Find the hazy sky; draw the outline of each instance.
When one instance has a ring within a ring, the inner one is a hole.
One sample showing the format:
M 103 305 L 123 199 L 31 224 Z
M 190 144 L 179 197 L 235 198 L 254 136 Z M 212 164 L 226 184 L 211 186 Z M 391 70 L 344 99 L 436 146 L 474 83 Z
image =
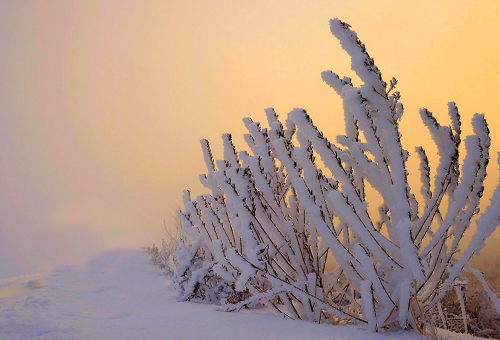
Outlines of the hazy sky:
M 242 118 L 249 116 L 265 124 L 264 108 L 273 106 L 283 119 L 293 107 L 304 107 L 331 140 L 344 129 L 341 102 L 332 89 L 321 81 L 320 72 L 330 69 L 341 75 L 353 76 L 349 59 L 329 30 L 328 20 L 337 17 L 351 24 L 367 47 L 386 79 L 397 77 L 406 111 L 402 123 L 404 145 L 411 152 L 429 136 L 418 116 L 418 109 L 425 106 L 447 123 L 446 102 L 455 100 L 463 117 L 464 133 L 470 133 L 470 119 L 475 112 L 485 113 L 490 126 L 494 153 L 500 151 L 500 118 L 498 106 L 500 70 L 500 0 L 340 1 L 224 1 L 216 0 L 124 1 L 14 1 L 0 1 L 0 277 L 49 269 L 54 265 L 83 260 L 99 251 L 118 247 L 144 245 L 160 241 L 164 217 L 171 224 L 173 211 L 181 204 L 182 189 L 190 189 L 196 194 L 203 192 L 197 176 L 205 171 L 199 144 L 201 137 L 211 140 L 216 158 L 221 156 L 220 137 L 222 133 L 232 132 L 238 149 L 244 149 Z M 486 195 L 491 195 L 491 187 L 497 182 L 498 172 L 494 160 L 490 166 Z M 437 157 L 430 151 L 431 162 Z

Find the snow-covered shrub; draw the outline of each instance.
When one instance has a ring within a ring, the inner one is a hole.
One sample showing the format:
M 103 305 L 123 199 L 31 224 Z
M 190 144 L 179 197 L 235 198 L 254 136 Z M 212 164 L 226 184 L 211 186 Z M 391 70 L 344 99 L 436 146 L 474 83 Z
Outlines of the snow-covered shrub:
M 180 231 L 182 227 L 179 219 L 175 217 L 174 224 L 174 231 L 170 231 L 167 227 L 164 220 L 164 229 L 166 238 L 162 240 L 162 244 L 161 248 L 160 248 L 154 244 L 145 248 L 144 250 L 150 257 L 152 263 L 164 271 L 166 275 L 170 277 L 173 276 L 176 271 L 177 267 L 177 262 L 176 253 L 177 249 L 181 243 L 180 239 L 178 238 Z
M 441 125 L 427 109 L 421 109 L 420 114 L 437 147 L 439 157 L 433 182 L 427 152 L 420 146 L 414 150 L 420 161 L 420 183 L 418 199 L 408 182 L 407 160 L 410 153 L 402 147 L 399 124 L 403 111 L 395 77 L 387 84 L 364 46 L 347 24 L 337 19 L 330 22 L 332 32 L 352 59 L 352 69 L 363 82 L 357 88 L 348 77 L 341 78 L 331 71 L 323 72 L 322 78 L 343 100 L 346 135 L 337 137 L 336 144 L 328 140 L 303 109 L 294 109 L 282 123 L 272 108 L 266 110 L 269 127 L 265 129 L 248 117 L 243 120 L 249 132 L 244 136 L 250 150 L 237 153 L 230 134 L 223 135 L 224 155 L 222 160 L 214 161 L 208 141 L 201 140 L 208 173 L 199 177 L 210 193 L 192 198 L 187 190 L 184 195 L 185 210 L 177 212 L 182 224 L 181 237 L 183 244 L 177 252 L 178 267 L 173 280 L 183 299 L 197 298 L 219 299 L 228 311 L 263 304 L 292 318 L 335 324 L 349 322 L 364 324 L 370 329 L 415 329 L 423 333 L 430 324 L 432 311 L 450 289 L 461 284 L 461 274 L 470 259 L 482 249 L 485 240 L 498 226 L 500 218 L 500 188 L 496 189 L 487 209 L 479 216 L 479 203 L 483 193 L 483 184 L 489 159 L 489 131 L 483 115 L 476 114 L 472 120 L 474 134 L 465 138 L 466 155 L 462 167 L 459 163 L 459 147 L 462 141 L 460 116 L 454 103 L 447 104 L 452 126 Z M 474 220 L 477 229 L 469 245 L 462 251 L 462 237 Z M 370 185 L 379 195 L 374 201 L 367 202 L 366 185 Z M 337 267 L 327 271 L 327 257 L 332 256 Z M 368 204 L 378 206 L 379 217 L 369 213 Z M 241 299 L 227 299 L 241 292 Z

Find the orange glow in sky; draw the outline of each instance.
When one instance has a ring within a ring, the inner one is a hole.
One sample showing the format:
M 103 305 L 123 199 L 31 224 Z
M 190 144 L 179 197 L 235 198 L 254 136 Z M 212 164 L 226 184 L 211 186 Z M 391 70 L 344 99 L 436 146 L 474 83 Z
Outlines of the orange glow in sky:
M 448 122 L 446 102 L 456 101 L 462 117 L 464 134 L 471 134 L 470 119 L 475 112 L 484 113 L 491 129 L 493 160 L 490 164 L 485 196 L 489 197 L 498 178 L 495 153 L 500 151 L 500 115 L 498 109 L 500 69 L 500 0 L 344 1 L 256 1 L 246 2 L 226 0 L 114 1 L 12 1 L 0 2 L 0 277 L 47 269 L 57 264 L 82 260 L 98 251 L 114 248 L 160 243 L 163 232 L 163 219 L 172 224 L 172 214 L 181 204 L 182 189 L 191 189 L 195 195 L 204 192 L 197 176 L 205 171 L 199 140 L 205 137 L 211 141 L 216 158 L 222 157 L 220 138 L 222 133 L 232 132 L 238 150 L 245 149 L 243 118 L 249 116 L 265 125 L 264 107 L 274 107 L 282 118 L 295 107 L 303 107 L 331 140 L 344 129 L 341 100 L 321 79 L 320 72 L 326 70 L 353 77 L 349 58 L 329 31 L 328 19 L 337 17 L 353 26 L 387 80 L 395 75 L 406 111 L 401 124 L 404 145 L 410 152 L 430 137 L 419 118 L 418 109 L 425 106 L 444 123 Z M 417 162 L 409 161 L 415 172 Z M 429 151 L 431 162 L 437 158 Z

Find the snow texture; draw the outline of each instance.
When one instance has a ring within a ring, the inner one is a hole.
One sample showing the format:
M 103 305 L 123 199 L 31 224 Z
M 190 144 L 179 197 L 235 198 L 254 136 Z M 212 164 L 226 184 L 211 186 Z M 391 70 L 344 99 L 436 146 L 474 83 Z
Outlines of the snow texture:
M 201 339 L 210 340 L 229 339 L 242 340 L 247 339 L 328 340 L 383 340 L 387 339 L 422 340 L 420 335 L 402 332 L 394 334 L 384 333 L 376 334 L 351 326 L 335 327 L 291 320 L 264 309 L 241 313 L 227 313 L 218 311 L 215 305 L 177 302 L 175 293 L 168 289 L 169 280 L 150 264 L 144 254 L 138 251 L 118 251 L 102 255 L 82 266 L 68 266 L 57 269 L 50 273 L 10 278 L 0 280 L 0 335 L 1 340 L 79 340 L 98 339 L 115 340 L 160 339 Z M 455 334 L 449 340 L 471 340 L 472 337 Z M 11 295 L 5 296 L 7 290 Z

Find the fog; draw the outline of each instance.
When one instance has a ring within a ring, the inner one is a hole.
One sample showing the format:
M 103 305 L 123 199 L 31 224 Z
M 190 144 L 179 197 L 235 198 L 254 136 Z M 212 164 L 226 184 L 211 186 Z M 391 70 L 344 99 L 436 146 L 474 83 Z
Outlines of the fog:
M 475 112 L 485 113 L 491 130 L 493 158 L 500 149 L 500 119 L 496 103 L 500 73 L 500 17 L 500 1 L 421 1 L 417 2 L 371 1 L 255 1 L 246 3 L 235 1 L 1 1 L 0 6 L 0 251 L 0 277 L 48 270 L 58 265 L 83 261 L 101 251 L 118 248 L 137 247 L 161 242 L 164 218 L 168 226 L 173 224 L 172 214 L 181 204 L 182 189 L 191 189 L 195 195 L 203 192 L 197 176 L 205 171 L 199 140 L 206 137 L 211 141 L 216 158 L 221 156 L 220 137 L 222 133 L 232 132 L 238 149 L 244 149 L 242 118 L 248 116 L 265 123 L 264 107 L 274 107 L 282 118 L 295 107 L 304 107 L 330 139 L 344 130 L 341 102 L 330 88 L 321 81 L 320 72 L 329 68 L 341 75 L 353 76 L 347 55 L 329 31 L 328 19 L 337 17 L 351 24 L 367 47 L 386 79 L 397 76 L 405 110 L 402 126 L 404 144 L 410 152 L 430 137 L 418 118 L 418 109 L 425 106 L 446 122 L 446 102 L 456 100 L 463 119 L 464 133 L 470 133 L 470 119 Z M 485 196 L 489 197 L 498 178 L 497 162 L 491 161 Z M 416 162 L 410 160 L 410 177 L 415 184 Z M 429 150 L 431 162 L 436 161 L 436 155 Z M 496 254 L 490 240 L 488 251 Z

